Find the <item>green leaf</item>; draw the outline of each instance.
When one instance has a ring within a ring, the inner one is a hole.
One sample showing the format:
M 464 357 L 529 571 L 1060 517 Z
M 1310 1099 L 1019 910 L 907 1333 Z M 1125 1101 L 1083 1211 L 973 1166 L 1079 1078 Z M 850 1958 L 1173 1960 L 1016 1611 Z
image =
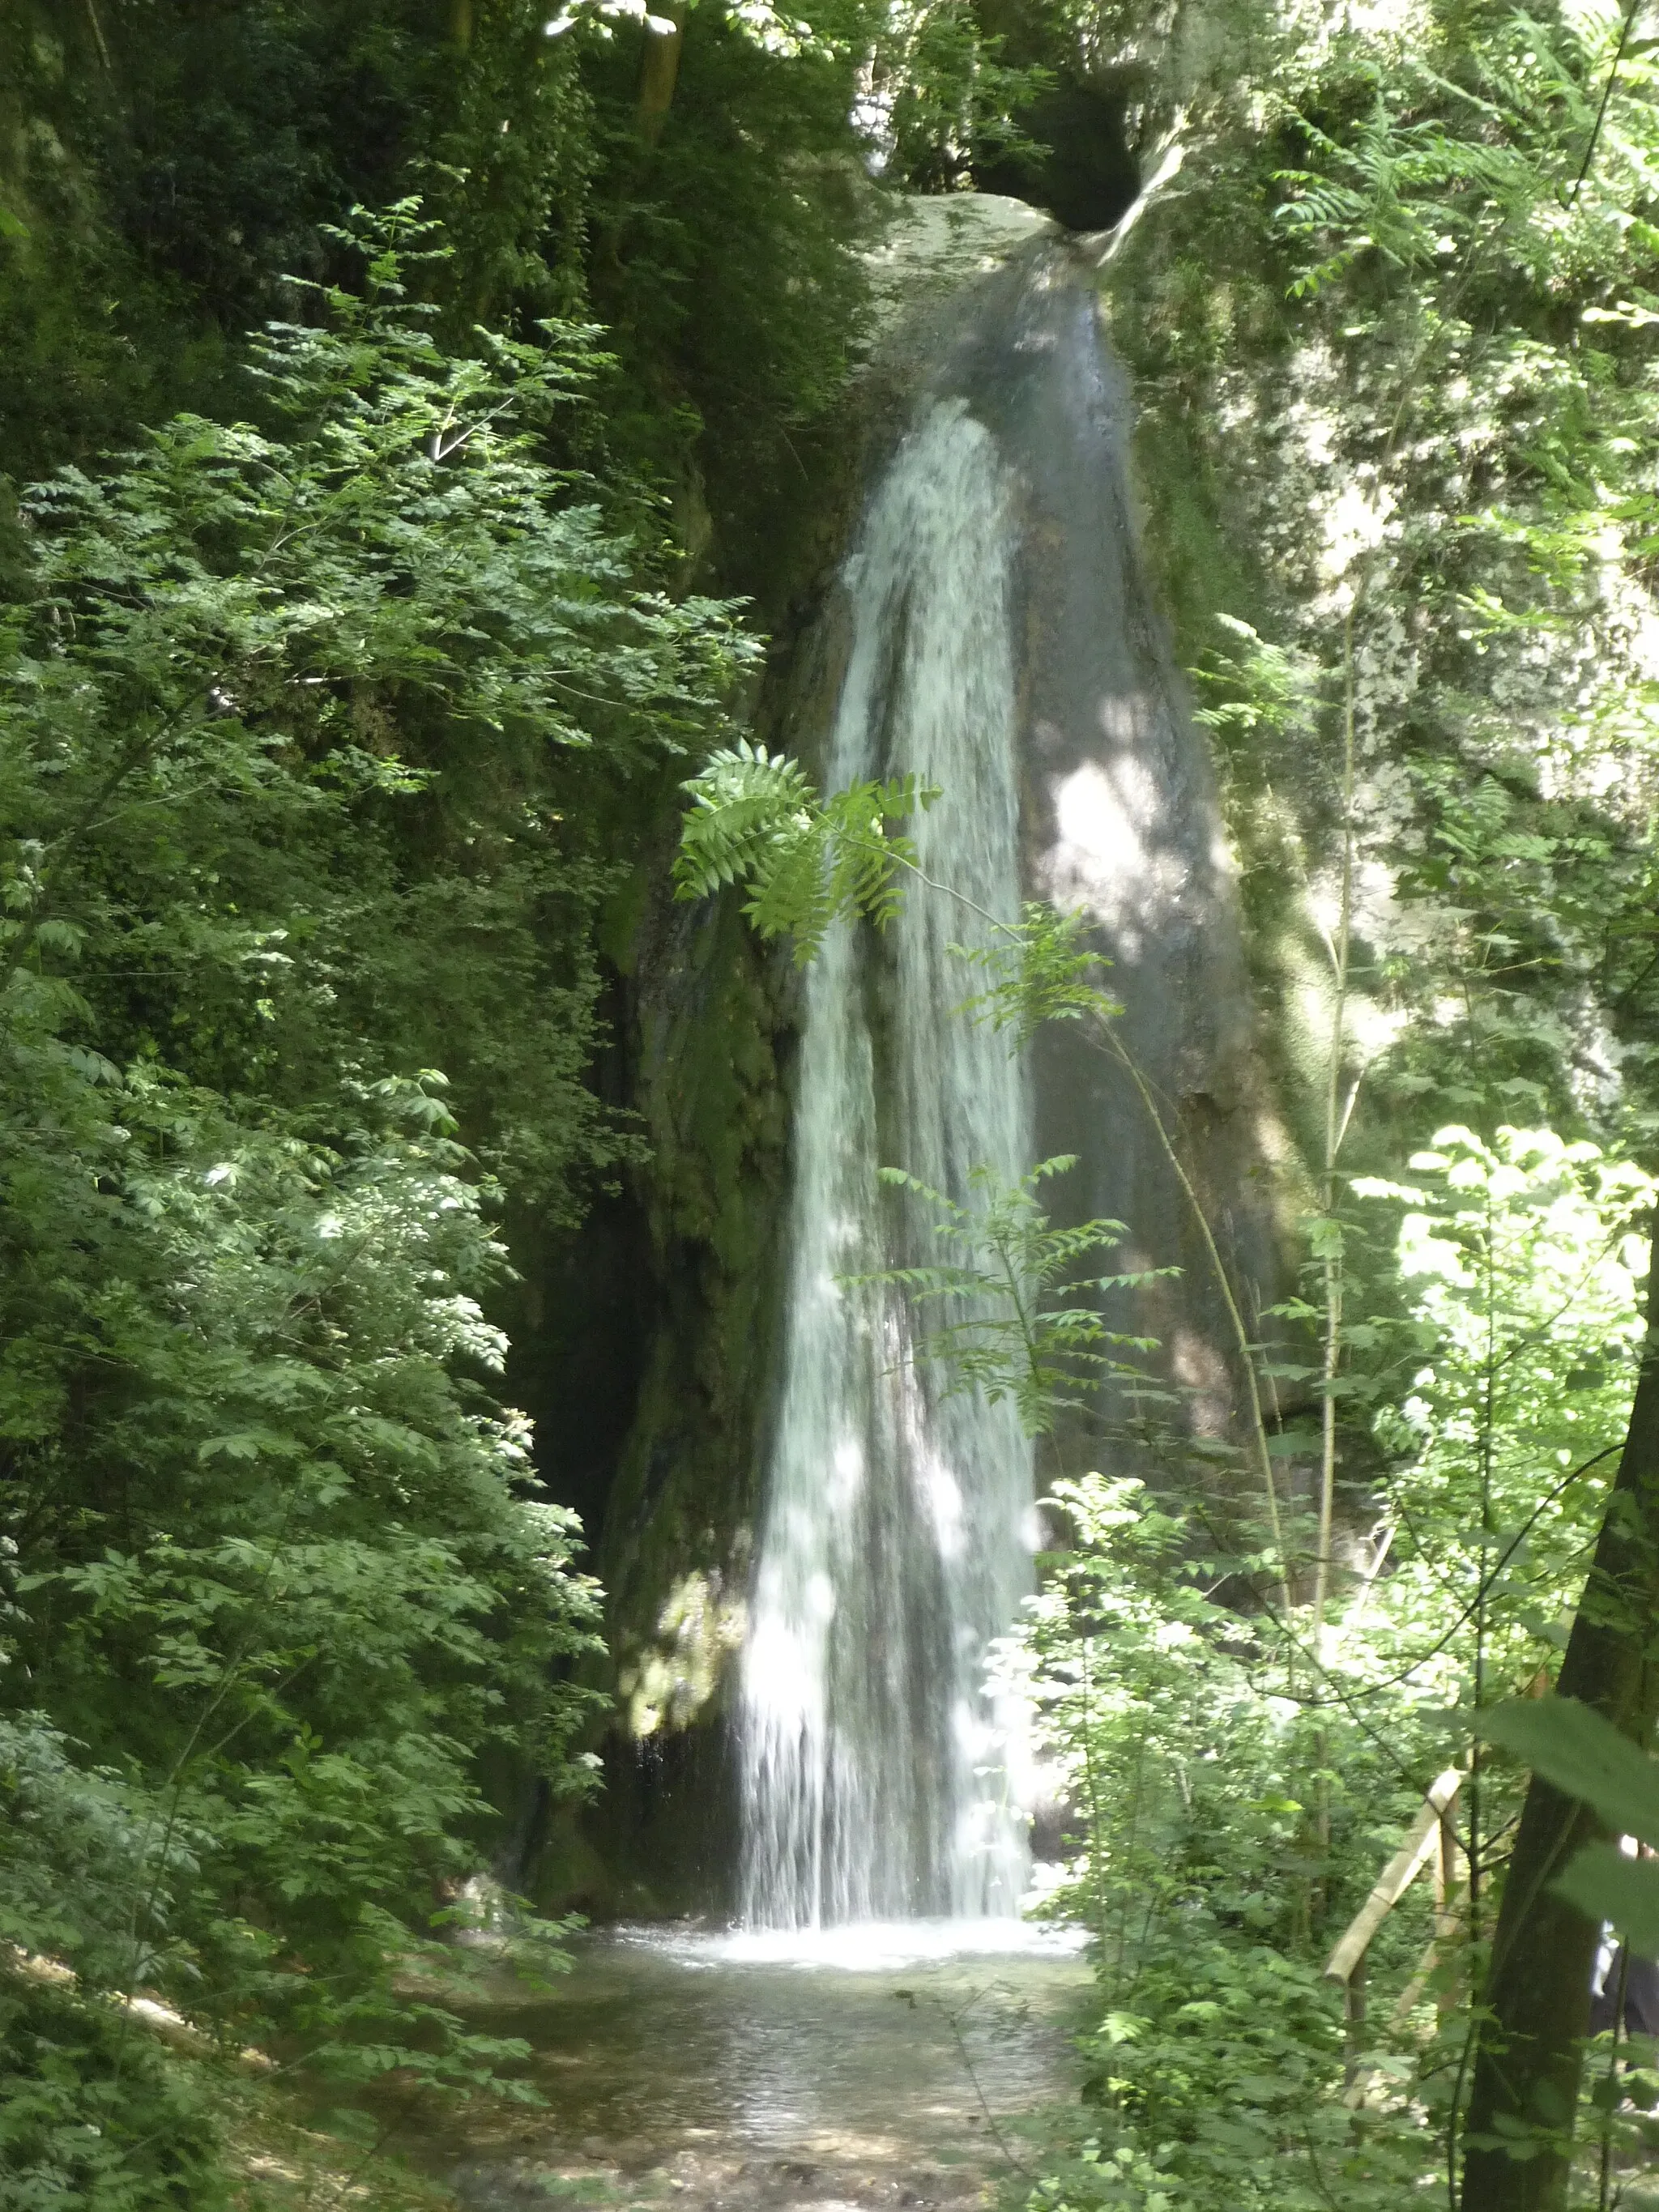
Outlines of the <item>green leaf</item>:
M 836 916 L 865 916 L 883 928 L 898 909 L 896 871 L 915 861 L 909 841 L 890 833 L 886 825 L 930 805 L 939 793 L 913 776 L 887 782 L 854 784 L 822 801 L 796 762 L 742 740 L 714 754 L 703 769 L 683 786 L 693 802 L 684 819 L 673 870 L 676 896 L 684 900 L 708 896 L 727 884 L 747 886 L 744 915 L 762 938 L 793 938 L 798 965 L 811 960 Z
M 1552 1888 L 1593 1921 L 1610 1921 L 1641 1957 L 1659 1956 L 1659 1863 L 1629 1858 L 1614 1844 L 1603 1843 L 1584 1846 Z
M 1589 1805 L 1612 1830 L 1659 1844 L 1659 1766 L 1603 1717 L 1576 1700 L 1553 1696 L 1539 1699 L 1514 1699 L 1478 1717 L 1474 1733 L 1516 1755 L 1535 1772 L 1565 1794 Z

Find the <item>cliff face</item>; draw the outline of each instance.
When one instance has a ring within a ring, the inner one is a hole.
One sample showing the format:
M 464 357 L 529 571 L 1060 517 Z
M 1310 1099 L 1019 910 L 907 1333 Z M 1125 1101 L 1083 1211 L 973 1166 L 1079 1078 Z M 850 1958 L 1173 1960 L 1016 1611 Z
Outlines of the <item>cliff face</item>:
M 520 1324 L 544 1346 L 574 1347 L 550 1359 L 525 1358 L 520 1389 L 538 1420 L 551 1481 L 584 1509 L 607 1600 L 616 1705 L 603 1805 L 580 1825 L 561 1818 L 539 1849 L 536 1887 L 611 1910 L 715 1905 L 732 1856 L 731 1786 L 723 1732 L 745 1605 L 778 1358 L 783 1231 L 801 984 L 787 953 L 760 947 L 730 898 L 693 908 L 674 902 L 666 885 L 679 804 L 669 793 L 656 854 L 617 916 L 617 1051 L 607 1079 L 639 1118 L 649 1156 L 571 1247 L 529 1268 L 535 1294 Z M 1024 203 L 967 194 L 908 204 L 872 268 L 883 339 L 831 430 L 809 451 L 799 484 L 778 488 L 790 511 L 766 546 L 745 549 L 773 644 L 750 719 L 756 739 L 818 767 L 840 690 L 848 641 L 841 565 L 871 476 L 901 432 L 955 306 L 1050 227 Z M 625 1434 L 613 1419 L 619 1398 L 632 1409 Z
M 885 349 L 799 486 L 778 487 L 785 526 L 757 569 L 775 650 L 751 725 L 764 742 L 815 759 L 848 646 L 836 573 L 861 495 L 931 377 L 989 424 L 1021 477 L 1029 556 L 1021 610 L 1029 887 L 1090 908 L 1126 1007 L 1121 1032 L 1152 1078 L 1248 1305 L 1266 1308 L 1311 1260 L 1302 1232 L 1355 1174 L 1394 1172 L 1444 1123 L 1534 1119 L 1620 1144 L 1652 1113 L 1651 976 L 1629 948 L 1644 940 L 1645 757 L 1617 734 L 1652 660 L 1652 611 L 1632 556 L 1575 562 L 1553 519 L 1570 489 L 1537 463 L 1599 409 L 1638 410 L 1644 369 L 1615 309 L 1591 304 L 1564 335 L 1558 297 L 1579 264 L 1552 264 L 1550 200 L 1533 245 L 1469 276 L 1439 246 L 1458 210 L 1413 210 L 1432 247 L 1408 270 L 1360 242 L 1310 276 L 1294 165 L 1348 157 L 1313 130 L 1350 131 L 1355 84 L 1393 84 L 1404 131 L 1465 129 L 1467 103 L 1438 110 L 1413 58 L 1452 36 L 1423 5 L 1355 31 L 1293 1 L 1272 15 L 1218 4 L 1120 10 L 1065 68 L 1097 104 L 1058 150 L 1121 145 L 1147 184 L 1109 234 L 1072 240 L 1042 283 L 1030 214 L 954 198 L 922 204 L 888 272 Z M 668 806 L 657 874 L 627 943 L 626 1088 L 655 1149 L 629 1200 L 649 1298 L 630 1325 L 632 1423 L 602 1522 L 622 1730 L 613 1840 L 623 1866 L 658 1802 L 684 1851 L 662 1897 L 706 1898 L 732 1813 L 719 1728 L 740 1633 L 775 1361 L 799 984 L 726 911 L 676 912 L 660 891 L 673 830 Z M 1116 1212 L 1131 1230 L 1126 1263 L 1181 1264 L 1181 1298 L 1133 1317 L 1165 1342 L 1173 1375 L 1222 1434 L 1230 1419 L 1222 1331 L 1188 1227 L 1137 1101 L 1065 1037 L 1040 1046 L 1037 1152 L 1081 1153 L 1077 1213 Z M 1346 1431 L 1337 1521 L 1366 1512 L 1364 1422 Z M 1055 58 L 1016 9 L 996 21 L 1016 61 Z M 1364 1311 L 1390 1311 L 1385 1263 L 1372 1260 Z M 1294 1443 L 1279 1463 L 1291 1503 L 1307 1483 Z M 1517 150 L 1547 202 L 1548 149 Z M 1279 1412 L 1295 1422 L 1294 1381 L 1281 1377 Z M 1092 341 L 1098 313 L 1120 369 Z
M 1028 207 L 968 196 L 919 204 L 878 274 L 889 301 L 885 347 L 848 407 L 839 457 L 812 490 L 817 512 L 798 540 L 816 554 L 781 623 L 752 726 L 761 741 L 817 764 L 834 714 L 849 640 L 841 561 L 862 495 L 920 400 L 954 396 L 991 429 L 1021 491 L 1017 630 L 1027 891 L 1088 908 L 1126 1007 L 1125 1029 L 1258 1304 L 1273 1302 L 1281 1264 L 1261 1178 L 1263 1093 L 1255 1072 L 1235 894 L 1209 763 L 1138 559 L 1127 462 L 1134 408 L 1101 337 L 1094 256 L 1055 242 Z M 591 1829 L 599 1862 L 557 1845 L 544 1857 L 545 1887 L 586 1880 L 592 1903 L 653 1909 L 720 1903 L 735 1810 L 725 1735 L 777 1382 L 788 1146 L 802 993 L 787 957 L 760 949 L 730 899 L 690 909 L 665 895 L 672 806 L 661 858 L 622 942 L 626 1097 L 641 1116 L 651 1156 L 565 1282 L 566 1315 L 617 1273 L 608 1246 L 629 1234 L 650 1289 L 611 1321 L 630 1340 L 610 1358 L 635 1408 L 605 1494 L 597 1567 L 607 1590 L 617 1710 L 605 1802 Z M 1176 1314 L 1164 1291 L 1148 1291 L 1117 1319 L 1166 1340 L 1167 1364 L 1203 1429 L 1221 1439 L 1232 1424 L 1227 1333 L 1188 1212 L 1138 1099 L 1101 1056 L 1062 1036 L 1041 1047 L 1036 1070 L 1037 1154 L 1076 1151 L 1085 1162 L 1061 1211 L 1126 1222 L 1125 1267 L 1182 1265 L 1192 1286 Z

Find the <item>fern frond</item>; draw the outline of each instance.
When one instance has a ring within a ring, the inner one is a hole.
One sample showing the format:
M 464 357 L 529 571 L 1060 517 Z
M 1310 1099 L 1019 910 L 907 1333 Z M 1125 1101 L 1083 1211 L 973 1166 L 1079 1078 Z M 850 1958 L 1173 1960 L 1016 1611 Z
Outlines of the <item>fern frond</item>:
M 958 1011 L 998 1031 L 1012 1030 L 1019 1043 L 1025 1044 L 1047 1021 L 1092 1017 L 1109 1020 L 1122 1012 L 1121 1006 L 1100 989 L 1093 978 L 1109 962 L 1085 945 L 1087 919 L 1079 913 L 1062 914 L 1043 902 L 1027 902 L 1019 924 L 988 945 L 969 948 L 956 944 L 950 949 L 988 979 L 986 990 L 965 1001 Z
M 817 813 L 817 793 L 797 763 L 740 739 L 735 745 L 715 751 L 697 775 L 683 785 L 693 802 L 683 823 L 673 873 L 677 897 L 693 898 L 708 896 L 723 885 L 745 880 L 766 867 L 779 844 L 789 845 L 810 832 Z
M 856 1279 L 902 1290 L 915 1308 L 943 1305 L 955 1313 L 913 1340 L 914 1358 L 943 1371 L 947 1395 L 976 1389 L 990 1402 L 1012 1401 L 1028 1435 L 1048 1433 L 1060 1411 L 1079 1408 L 1108 1377 L 1119 1376 L 1139 1392 L 1146 1380 L 1139 1366 L 1114 1355 L 1154 1351 L 1149 1340 L 1108 1330 L 1095 1306 L 1047 1302 L 1093 1293 L 1106 1284 L 1134 1285 L 1142 1277 L 1069 1279 L 1079 1256 L 1115 1245 L 1124 1232 L 1121 1224 L 1100 1218 L 1071 1229 L 1054 1230 L 1037 1201 L 1040 1187 L 1077 1164 L 1073 1155 L 1042 1161 L 1012 1185 L 983 1165 L 969 1172 L 969 1205 L 952 1202 L 902 1170 L 883 1169 L 881 1179 L 929 1206 L 931 1235 L 957 1256 L 931 1267 L 906 1267 Z
M 910 841 L 889 832 L 887 825 L 927 805 L 939 794 L 912 776 L 883 784 L 861 782 L 822 800 L 797 763 L 741 739 L 716 753 L 684 787 L 690 798 L 674 866 L 675 896 L 687 899 L 708 896 L 728 884 L 748 887 L 744 914 L 762 938 L 791 937 L 798 964 L 811 961 L 836 917 L 864 915 L 883 927 L 899 908 L 898 874 L 915 860 Z

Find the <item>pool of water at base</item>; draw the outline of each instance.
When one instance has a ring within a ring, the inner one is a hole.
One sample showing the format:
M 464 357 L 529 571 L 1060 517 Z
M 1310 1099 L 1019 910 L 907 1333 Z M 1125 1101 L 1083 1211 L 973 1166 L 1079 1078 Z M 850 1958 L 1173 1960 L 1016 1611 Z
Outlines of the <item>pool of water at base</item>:
M 473 2212 L 510 2212 L 562 2203 L 571 2212 L 951 2212 L 985 2203 L 1034 2158 L 1033 2116 L 1076 2099 L 1072 2037 L 1082 2017 L 1091 1977 L 1072 1936 L 1008 1923 L 914 1923 L 787 1936 L 622 1927 L 578 1939 L 573 1969 L 549 1988 L 526 1989 L 503 1968 L 478 2025 L 532 2045 L 529 2077 L 546 2101 L 541 2109 L 508 2108 L 471 2130 L 463 2159 L 427 2157 Z

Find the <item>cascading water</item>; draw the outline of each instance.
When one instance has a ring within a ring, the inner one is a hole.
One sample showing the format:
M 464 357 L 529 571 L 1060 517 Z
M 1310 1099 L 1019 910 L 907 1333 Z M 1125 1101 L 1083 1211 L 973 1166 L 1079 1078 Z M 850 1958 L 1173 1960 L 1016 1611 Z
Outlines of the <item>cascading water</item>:
M 1029 1083 L 1005 1041 L 955 1012 L 973 980 L 950 945 L 981 943 L 988 926 L 963 904 L 915 885 L 887 935 L 837 924 L 808 974 L 799 1081 L 782 1383 L 741 1685 L 738 1732 L 744 1814 L 743 1918 L 755 1927 L 794 1928 L 919 1916 L 995 1917 L 1015 1912 L 1027 1870 L 1024 1823 L 1006 1787 L 1007 1740 L 1017 1717 L 995 1709 L 981 1685 L 988 1642 L 1012 1625 L 1031 1575 L 1032 1452 L 1010 1407 L 951 1394 L 911 1362 L 904 1300 L 892 1287 L 851 1282 L 904 1258 L 905 1229 L 877 1170 L 892 1164 L 959 1201 L 976 1165 L 1012 1182 L 1030 1160 Z M 914 826 L 921 869 L 1000 919 L 1015 919 L 1021 897 L 1012 593 L 1019 527 L 1012 482 L 991 436 L 958 398 L 928 406 L 879 483 L 844 577 L 853 618 L 850 656 L 824 769 L 825 787 L 912 772 L 944 793 Z
M 1013 1624 L 1031 1578 L 1034 1457 L 1010 1407 L 948 1394 L 938 1373 L 913 1364 L 904 1297 L 858 1278 L 931 1259 L 922 1208 L 877 1181 L 893 1164 L 960 1203 L 976 1165 L 1011 1182 L 1036 1158 L 1064 1152 L 1079 1163 L 1051 1199 L 1063 1221 L 1104 1216 L 1127 1224 L 1117 1267 L 1167 1272 L 1106 1294 L 1109 1323 L 1163 1341 L 1162 1370 L 1200 1432 L 1226 1438 L 1237 1421 L 1227 1322 L 1190 1206 L 1197 1188 L 1234 1280 L 1265 1310 L 1279 1283 L 1262 1162 L 1248 975 L 1212 772 L 1139 561 L 1128 472 L 1133 410 L 1102 331 L 1097 271 L 1062 240 L 1034 240 L 914 337 L 931 362 L 913 424 L 876 485 L 823 641 L 846 665 L 820 776 L 825 787 L 914 772 L 944 794 L 914 825 L 924 873 L 1000 920 L 1036 895 L 1085 916 L 1122 1008 L 1115 1027 L 1187 1153 L 1188 1187 L 1173 1175 L 1140 1091 L 1075 1023 L 1048 1025 L 1024 1066 L 956 1012 L 975 981 L 949 946 L 985 942 L 972 908 L 915 883 L 889 932 L 836 927 L 807 974 L 796 1093 L 778 1392 L 735 1722 L 743 1829 L 739 1906 L 751 1930 L 832 1928 L 854 1921 L 1013 1916 L 1027 1876 L 1018 1710 L 999 1710 L 982 1687 L 988 1644 Z

